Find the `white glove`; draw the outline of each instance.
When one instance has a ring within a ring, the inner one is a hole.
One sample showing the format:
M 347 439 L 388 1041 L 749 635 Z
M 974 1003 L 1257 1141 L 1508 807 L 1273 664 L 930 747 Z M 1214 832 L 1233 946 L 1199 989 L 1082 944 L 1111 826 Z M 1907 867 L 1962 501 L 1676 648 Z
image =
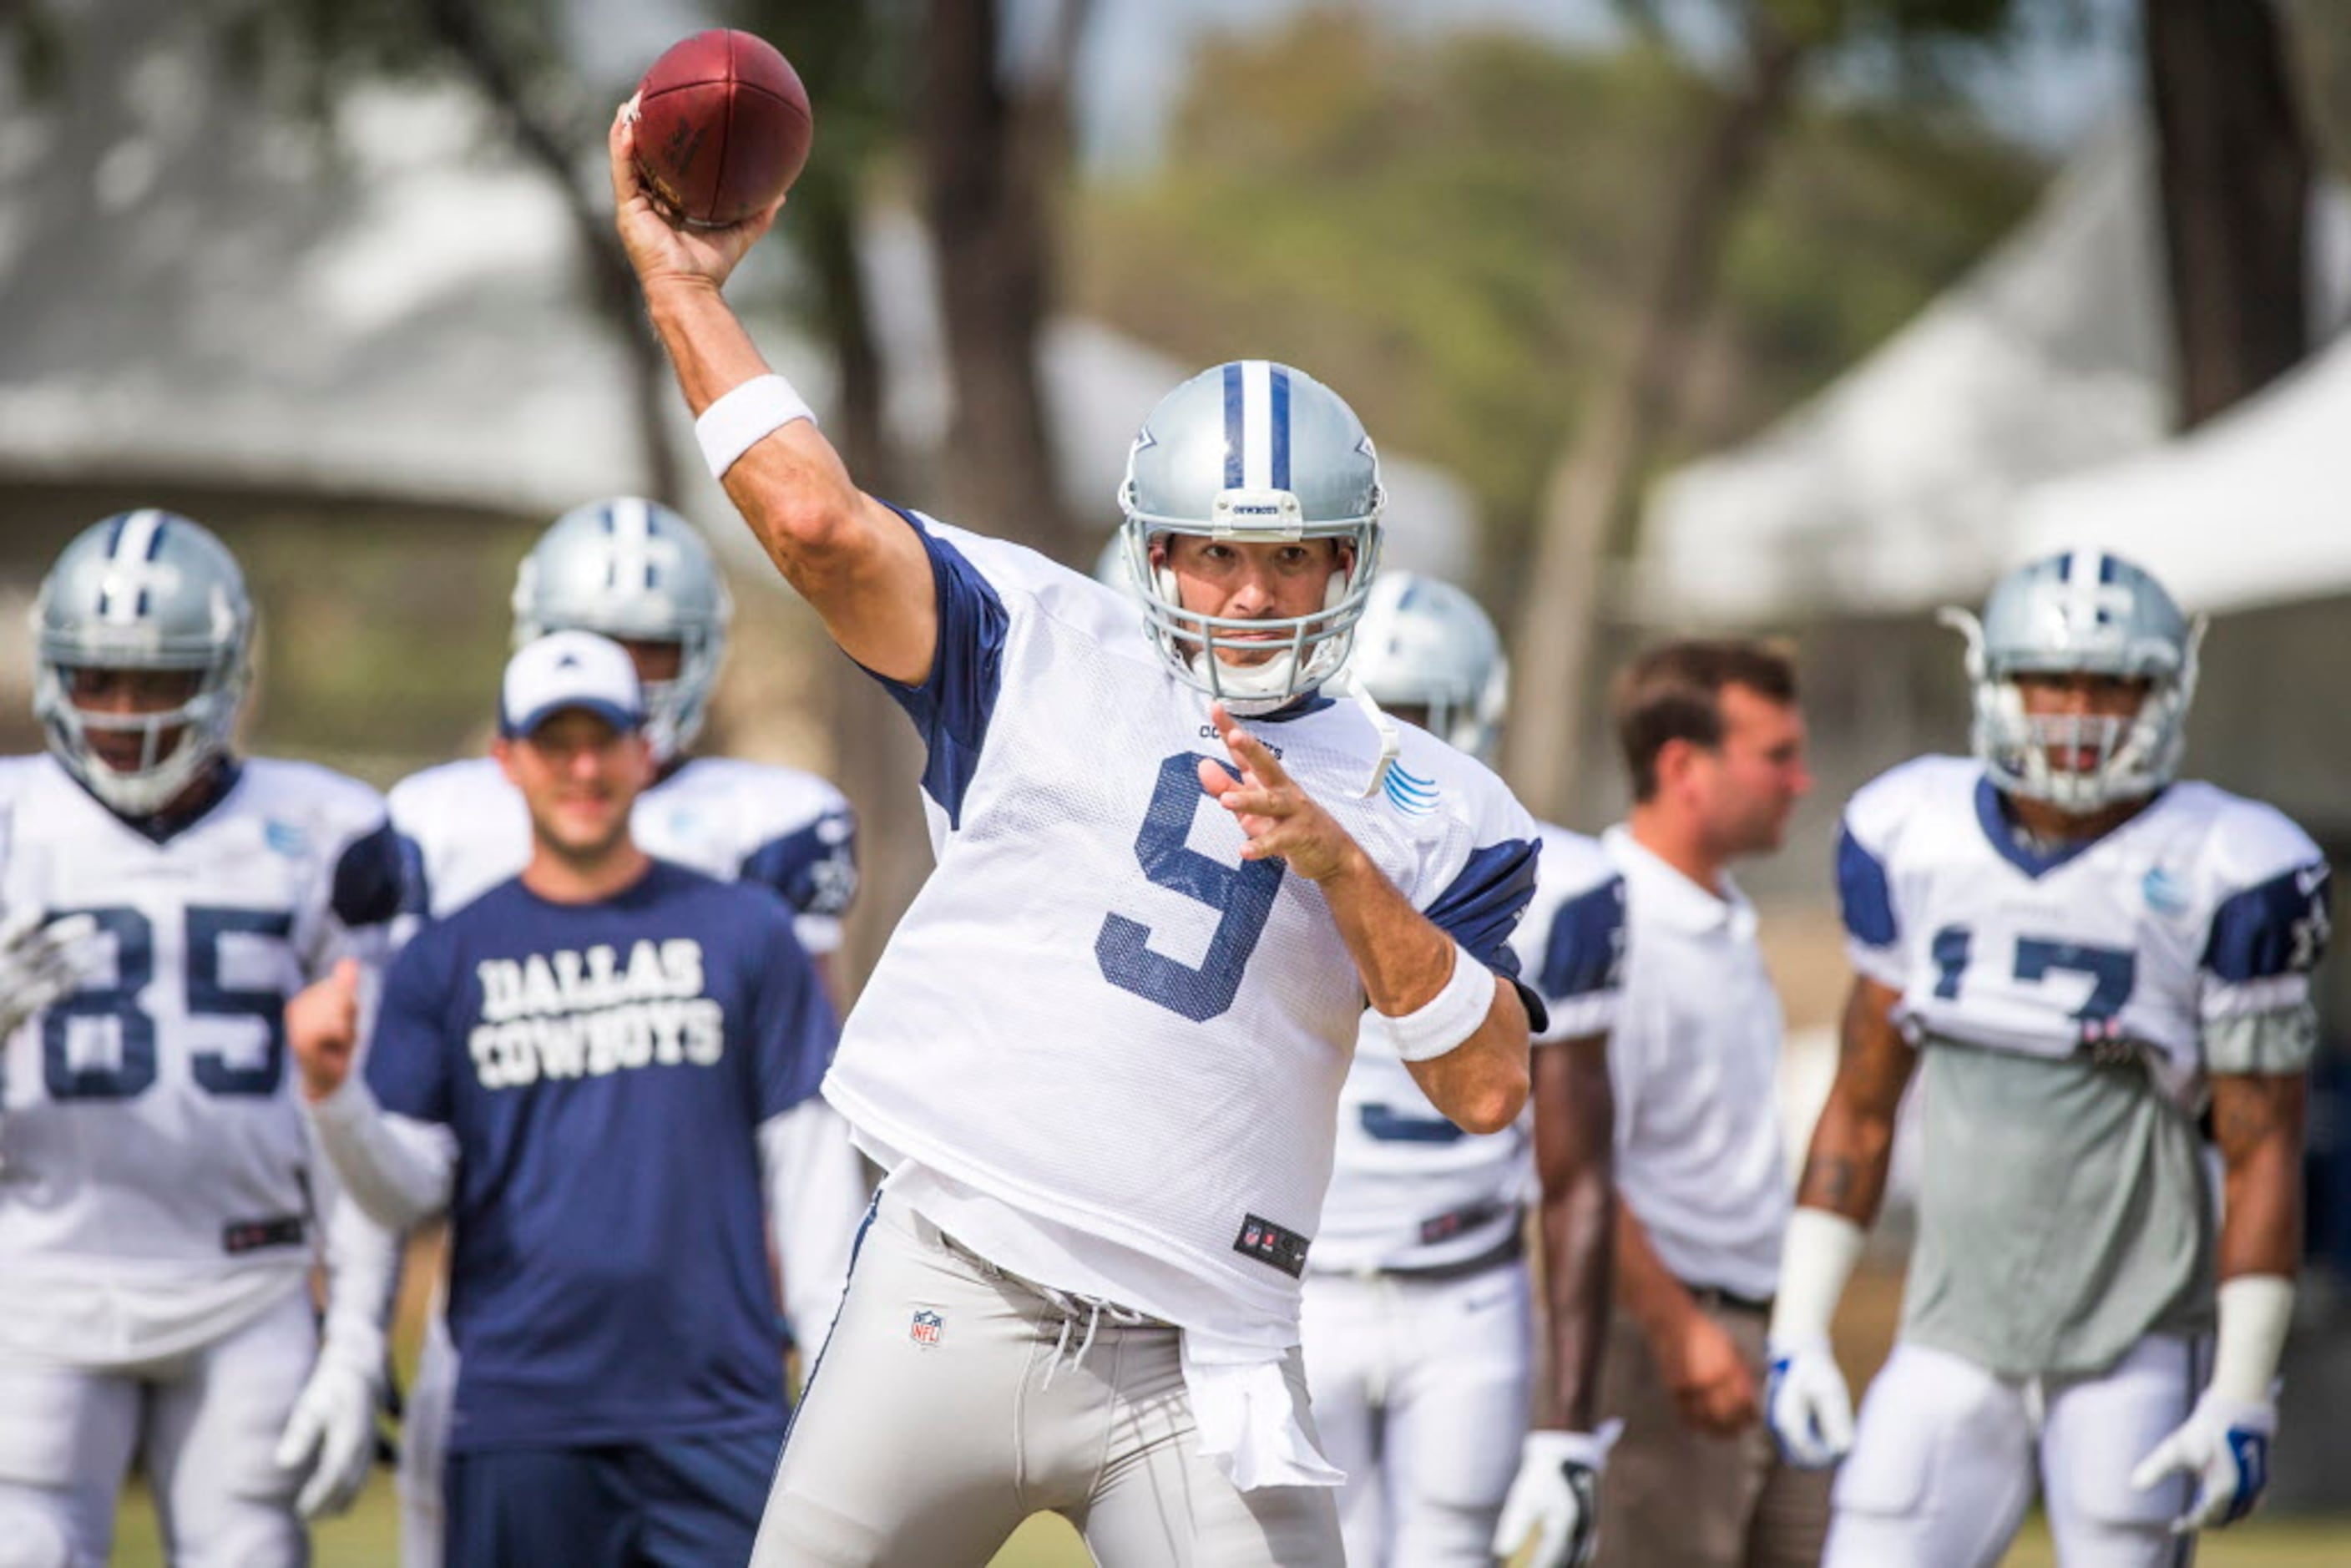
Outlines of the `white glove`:
M 1622 1421 L 1608 1421 L 1594 1434 L 1558 1430 L 1529 1431 L 1523 1445 L 1521 1463 L 1507 1496 L 1491 1544 L 1493 1555 L 1530 1568 L 1582 1568 L 1592 1561 L 1598 1542 L 1596 1489 L 1609 1452 L 1622 1432 Z
M 2207 1389 L 2186 1421 L 2155 1448 L 2130 1475 L 2132 1486 L 2145 1491 L 2176 1471 L 2187 1471 L 2195 1480 L 2195 1490 L 2186 1513 L 2172 1522 L 2177 1533 L 2225 1526 L 2241 1519 L 2254 1508 L 2269 1479 L 2268 1449 L 2278 1422 L 2273 1402 L 2242 1402 L 2227 1399 Z
M 99 929 L 94 917 L 87 914 L 73 915 L 46 925 L 39 910 L 29 910 L 0 922 L 0 1039 L 12 1034 L 26 1020 L 76 988 L 83 977 L 89 959 L 84 946 Z
M 297 1498 L 297 1510 L 306 1521 L 340 1513 L 348 1509 L 368 1479 L 376 1458 L 378 1389 L 376 1379 L 338 1358 L 322 1354 L 297 1401 L 274 1456 L 280 1469 L 308 1472 Z
M 1791 1464 L 1802 1469 L 1823 1469 L 1839 1461 L 1853 1446 L 1855 1427 L 1848 1390 L 1824 1337 L 1771 1343 L 1764 1417 L 1782 1451 Z

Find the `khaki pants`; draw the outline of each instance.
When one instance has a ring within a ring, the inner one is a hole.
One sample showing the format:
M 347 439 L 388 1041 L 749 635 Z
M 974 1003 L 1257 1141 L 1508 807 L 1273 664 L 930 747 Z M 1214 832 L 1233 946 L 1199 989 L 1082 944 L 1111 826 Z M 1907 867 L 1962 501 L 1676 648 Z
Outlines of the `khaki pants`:
M 1599 1568 L 1813 1568 L 1820 1561 L 1828 1521 L 1830 1472 L 1804 1472 L 1784 1464 L 1761 1421 L 1732 1438 L 1704 1436 L 1684 1423 L 1638 1323 L 1621 1312 L 1613 1316 L 1600 1387 L 1599 1412 L 1625 1421 L 1625 1434 L 1612 1453 L 1601 1483 Z M 1717 1303 L 1703 1310 L 1732 1336 L 1755 1376 L 1760 1401 L 1764 1377 L 1765 1316 L 1749 1308 Z
M 858 1246 L 845 1297 L 794 1419 L 751 1561 L 756 1568 L 884 1564 L 940 1568 L 984 1564 L 1027 1515 L 1050 1510 L 1070 1519 L 1104 1568 L 1337 1568 L 1343 1554 L 1333 1490 L 1290 1486 L 1240 1492 L 1214 1461 L 1202 1458 L 1180 1364 L 1180 1330 L 1153 1321 L 1131 1327 L 1070 1314 L 1050 1299 L 964 1251 L 885 1189 Z M 1284 1369 L 1302 1417 L 1306 1396 L 1301 1363 L 1294 1348 Z

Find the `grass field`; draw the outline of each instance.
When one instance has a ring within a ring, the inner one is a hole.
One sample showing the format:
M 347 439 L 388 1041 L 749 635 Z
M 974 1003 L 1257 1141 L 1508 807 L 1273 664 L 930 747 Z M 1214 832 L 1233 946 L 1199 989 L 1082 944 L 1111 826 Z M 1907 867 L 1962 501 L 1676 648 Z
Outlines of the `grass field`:
M 2198 1568 L 2341 1568 L 2351 1563 L 2351 1520 L 2308 1521 L 2257 1519 L 2226 1534 L 2208 1537 L 2197 1554 Z M 397 1526 L 390 1476 L 380 1475 L 350 1515 L 324 1525 L 316 1536 L 316 1568 L 397 1568 Z M 1085 1568 L 1091 1560 L 1073 1531 L 1061 1521 L 1049 1516 L 1032 1520 L 996 1558 L 997 1568 Z M 162 1568 L 163 1559 L 144 1494 L 126 1499 L 113 1561 L 118 1568 Z M 2037 1519 L 2006 1560 L 2008 1568 L 2054 1568 L 2055 1559 Z

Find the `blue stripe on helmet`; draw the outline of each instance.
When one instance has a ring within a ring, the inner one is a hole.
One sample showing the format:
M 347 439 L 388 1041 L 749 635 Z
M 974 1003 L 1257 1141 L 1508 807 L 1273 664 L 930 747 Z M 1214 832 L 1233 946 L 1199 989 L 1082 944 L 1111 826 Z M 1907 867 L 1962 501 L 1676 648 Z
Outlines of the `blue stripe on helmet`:
M 2099 581 L 2103 584 L 2111 584 L 2116 581 L 2119 576 L 2119 563 L 2115 557 L 2102 553 L 2100 557 Z
M 147 544 L 144 559 L 152 562 L 159 559 L 161 550 L 169 519 L 167 516 L 159 515 Z M 144 595 L 142 591 L 141 613 L 145 611 Z
M 1226 434 L 1225 488 L 1239 488 L 1244 483 L 1244 448 L 1245 443 L 1243 368 L 1238 361 L 1225 365 L 1223 379 Z
M 111 559 L 119 549 L 129 522 L 133 514 L 127 512 L 116 515 L 111 520 L 111 527 L 107 538 L 106 551 L 108 558 Z
M 1271 455 L 1270 486 L 1275 490 L 1290 489 L 1290 384 L 1286 369 L 1279 365 L 1270 366 L 1271 402 L 1270 434 Z

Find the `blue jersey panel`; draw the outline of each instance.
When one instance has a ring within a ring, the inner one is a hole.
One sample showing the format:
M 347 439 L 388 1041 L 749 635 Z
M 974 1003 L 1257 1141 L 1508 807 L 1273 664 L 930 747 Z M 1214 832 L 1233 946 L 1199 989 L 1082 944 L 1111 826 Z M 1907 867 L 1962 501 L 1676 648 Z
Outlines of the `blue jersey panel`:
M 1547 1001 L 1563 1001 L 1619 987 L 1625 944 L 1625 884 L 1619 876 L 1562 904 L 1555 912 L 1545 942 L 1539 986 Z
M 833 1045 L 831 1015 L 783 907 L 767 893 L 659 862 L 634 887 L 596 905 L 554 905 L 511 880 L 420 934 L 395 961 L 369 1059 L 368 1080 L 387 1111 L 446 1124 L 457 1137 L 449 1317 L 461 1361 L 452 1451 L 770 1428 L 784 1412 L 779 1316 L 769 1280 L 757 1125 L 815 1092 Z
M 2241 983 L 2311 970 L 2323 954 L 2329 929 L 2330 884 L 2324 862 L 2296 868 L 2228 898 L 2214 913 L 2202 967 L 2225 983 Z
M 405 881 L 402 841 L 388 821 L 375 831 L 351 841 L 340 857 L 332 876 L 331 911 L 347 928 L 357 929 L 391 921 L 402 909 Z
M 827 915 L 841 915 L 855 886 L 854 823 L 847 811 L 836 811 L 789 833 L 767 841 L 744 859 L 738 879 L 773 888 L 797 913 Z
M 1515 978 L 1520 971 L 1518 957 L 1508 944 L 1510 934 L 1533 895 L 1540 856 L 1540 841 L 1531 839 L 1504 841 L 1474 849 L 1461 871 L 1424 913 L 1484 963 L 1504 976 Z
M 955 548 L 902 510 L 900 514 L 923 539 L 932 564 L 938 614 L 938 641 L 929 677 L 919 685 L 907 685 L 881 676 L 883 686 L 914 720 L 926 745 L 928 758 L 922 781 L 925 790 L 947 814 L 950 823 L 959 826 L 963 798 L 974 776 L 998 693 L 1009 617 L 994 588 Z
M 1886 871 L 1881 860 L 1862 845 L 1848 828 L 1841 830 L 1837 846 L 1835 871 L 1840 906 L 1845 928 L 1854 939 L 1869 946 L 1887 946 L 1896 939 L 1898 932 Z

